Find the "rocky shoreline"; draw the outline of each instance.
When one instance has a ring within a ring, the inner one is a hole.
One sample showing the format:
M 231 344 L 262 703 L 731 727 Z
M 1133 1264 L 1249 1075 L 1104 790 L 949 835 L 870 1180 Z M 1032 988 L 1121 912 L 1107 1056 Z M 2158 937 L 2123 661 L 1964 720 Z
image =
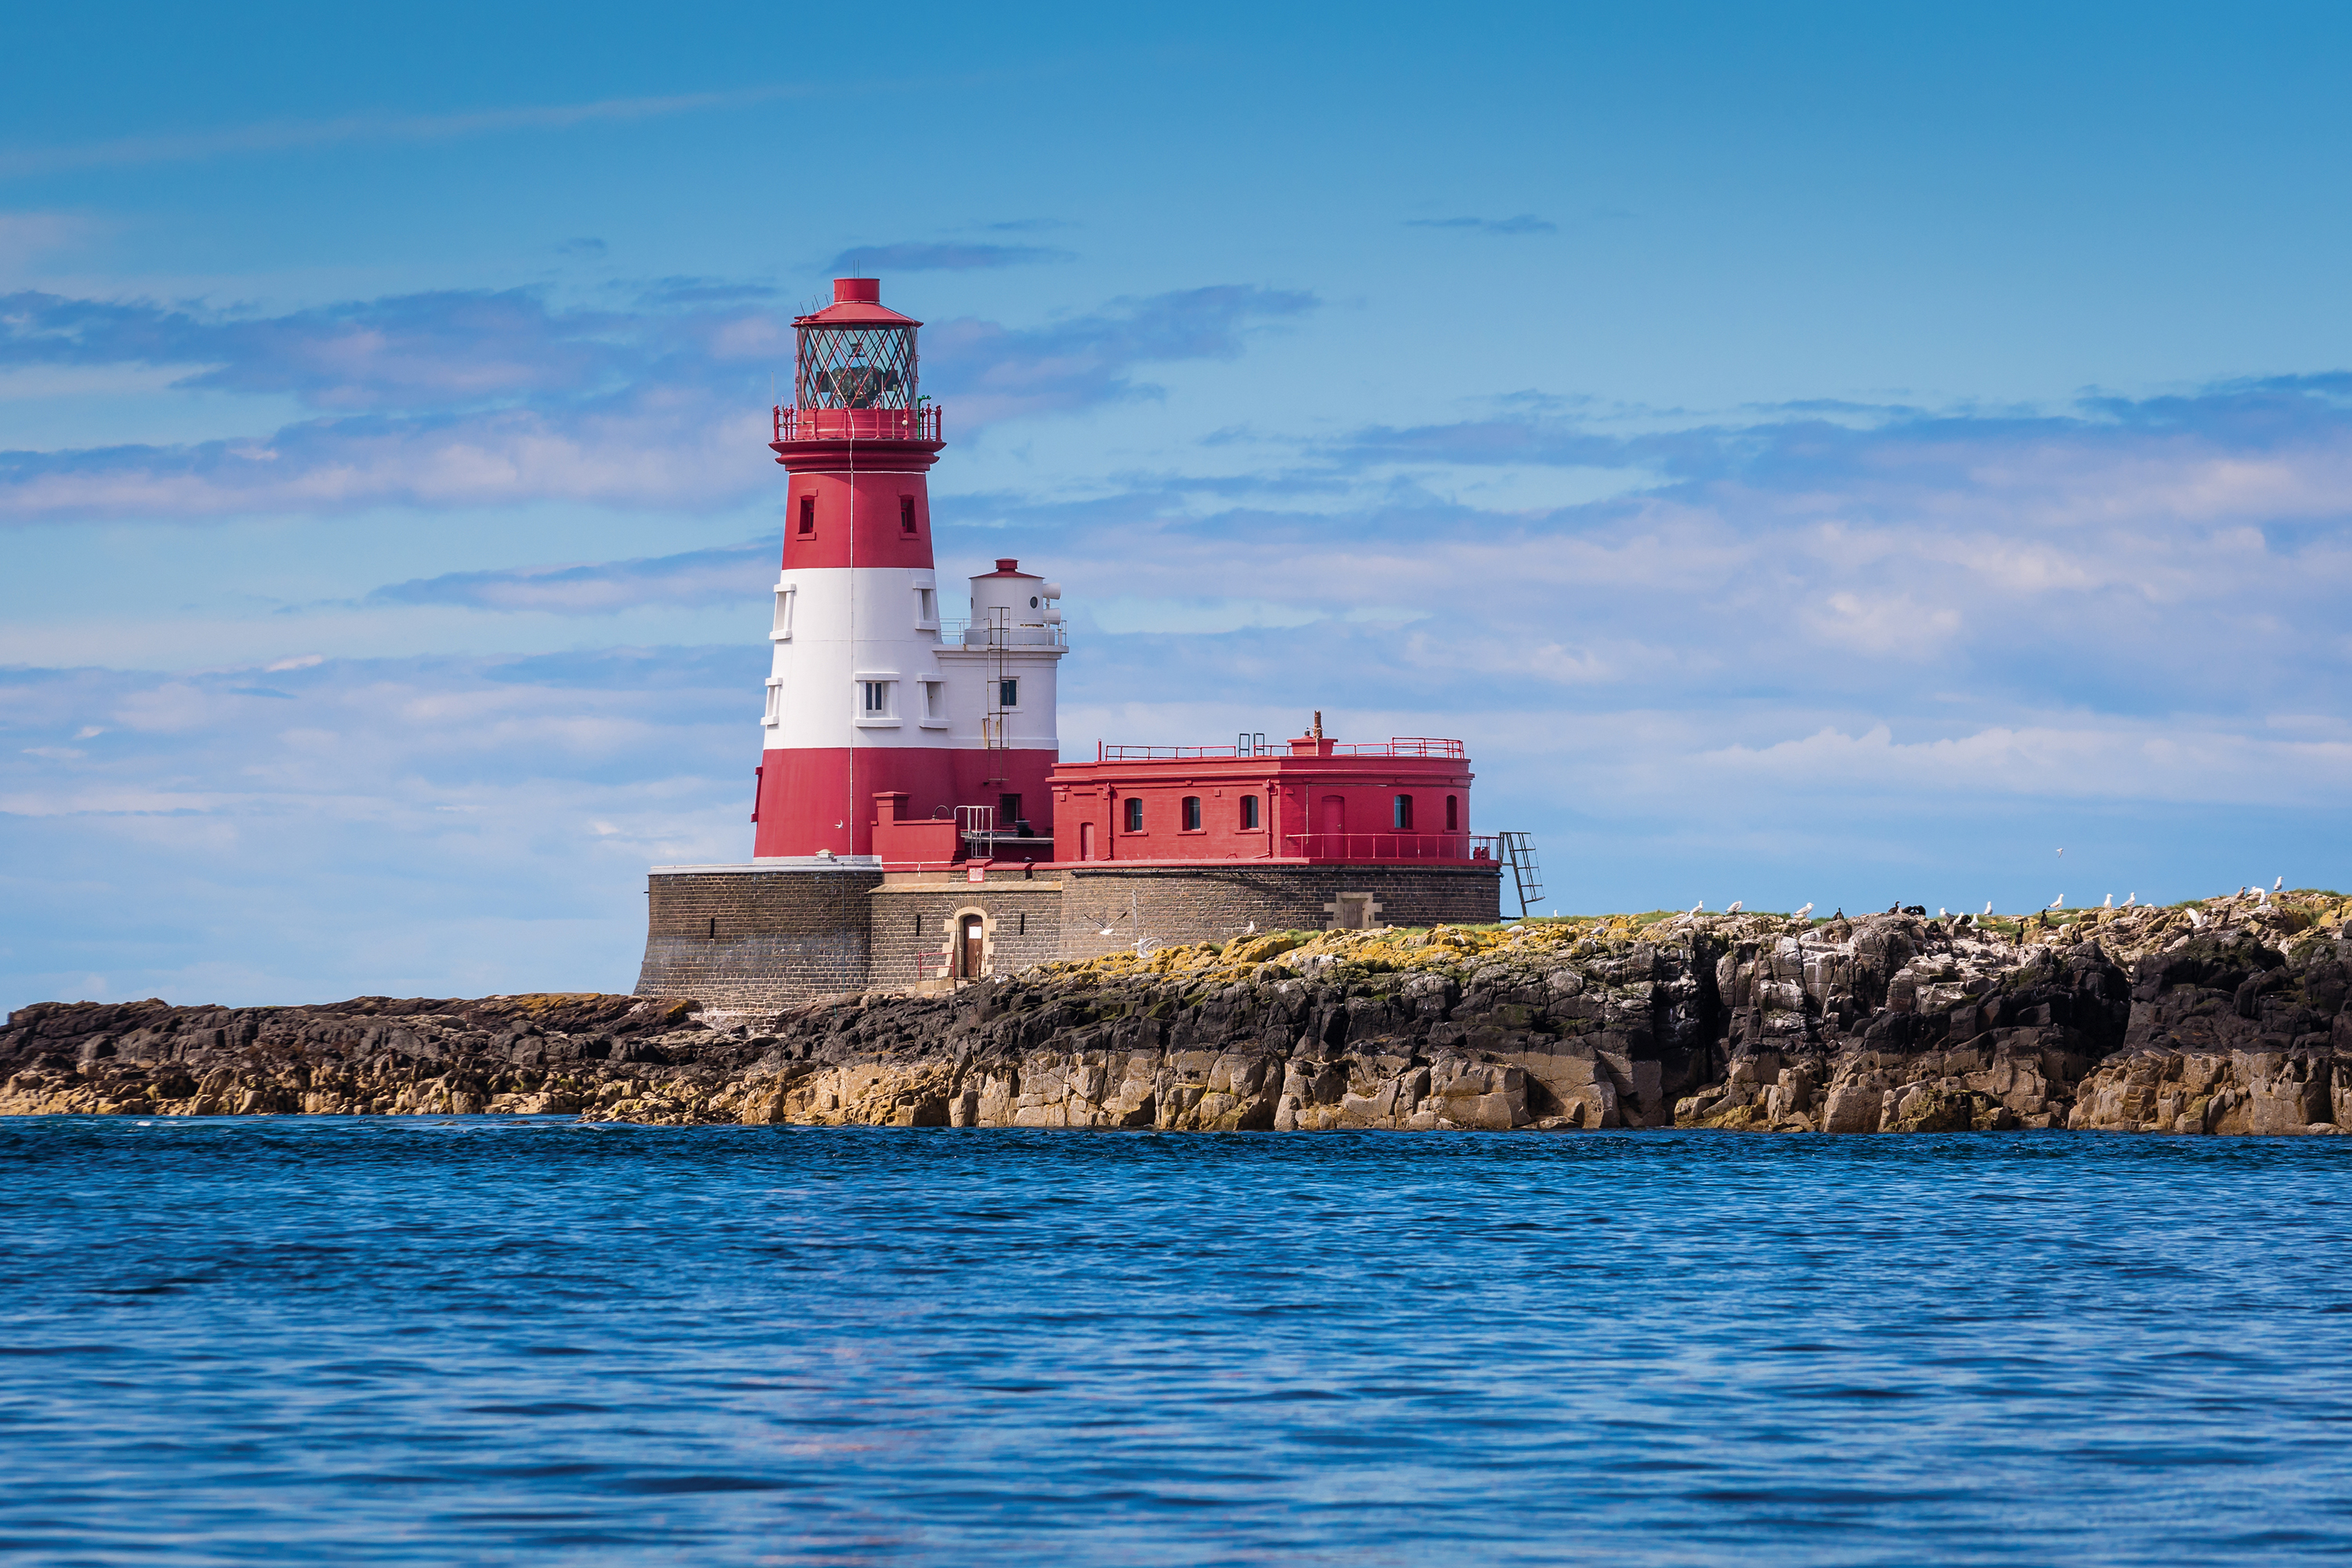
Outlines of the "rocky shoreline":
M 772 1015 L 723 1015 L 690 998 L 538 994 L 466 1000 L 365 998 L 325 1006 L 233 1008 L 40 1003 L 14 1012 L 0 1034 L 0 1115 L 559 1114 L 637 1122 L 1244 1130 L 1705 1128 L 1842 1133 L 2062 1129 L 2224 1134 L 2327 1134 L 2352 1131 L 2352 900 L 2300 892 L 1987 922 L 1900 912 L 1811 922 L 1761 914 L 1543 921 L 1515 927 L 1278 934 L 1034 968 L 945 996 L 866 995 Z

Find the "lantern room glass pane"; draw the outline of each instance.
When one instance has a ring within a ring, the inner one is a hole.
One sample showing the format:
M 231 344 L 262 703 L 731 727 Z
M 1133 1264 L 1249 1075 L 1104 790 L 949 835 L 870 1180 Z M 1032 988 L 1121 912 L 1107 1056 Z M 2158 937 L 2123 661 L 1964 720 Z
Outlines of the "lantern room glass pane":
M 885 326 L 825 327 L 800 327 L 796 371 L 795 401 L 802 408 L 908 408 L 917 404 L 917 363 L 914 328 Z

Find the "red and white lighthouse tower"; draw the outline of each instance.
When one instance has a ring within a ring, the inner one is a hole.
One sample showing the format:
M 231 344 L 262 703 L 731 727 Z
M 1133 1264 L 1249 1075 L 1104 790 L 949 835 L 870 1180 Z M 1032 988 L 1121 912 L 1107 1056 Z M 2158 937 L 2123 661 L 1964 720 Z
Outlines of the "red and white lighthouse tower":
M 878 795 L 898 820 L 952 819 L 966 806 L 1003 832 L 1024 821 L 1037 837 L 1052 837 L 1053 799 L 1046 780 L 1056 761 L 1055 668 L 1065 649 L 1056 587 L 1005 559 L 972 580 L 970 618 L 943 618 L 935 572 L 926 475 L 942 448 L 940 408 L 919 393 L 918 321 L 881 305 L 878 279 L 839 279 L 832 306 L 798 319 L 793 405 L 776 408 L 772 447 L 789 477 L 754 818 L 756 859 L 869 860 Z

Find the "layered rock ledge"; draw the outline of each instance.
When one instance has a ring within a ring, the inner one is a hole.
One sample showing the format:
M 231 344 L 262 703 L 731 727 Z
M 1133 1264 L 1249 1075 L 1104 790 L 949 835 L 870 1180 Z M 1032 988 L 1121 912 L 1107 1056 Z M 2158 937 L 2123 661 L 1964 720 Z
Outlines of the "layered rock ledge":
M 944 996 L 866 996 L 768 1016 L 722 1015 L 693 999 L 554 994 L 460 1000 L 366 998 L 322 1006 L 232 1008 L 41 1003 L 13 1013 L 0 1037 L 0 1114 L 571 1114 L 602 1121 L 1218 1130 L 1712 1128 L 1832 1132 L 2033 1129 L 2292 1134 L 2352 1131 L 2352 948 L 2345 899 L 2309 893 L 1980 923 L 1899 913 L 1810 922 L 1772 916 L 1622 917 L 1409 931 L 1281 933 L 1029 970 Z

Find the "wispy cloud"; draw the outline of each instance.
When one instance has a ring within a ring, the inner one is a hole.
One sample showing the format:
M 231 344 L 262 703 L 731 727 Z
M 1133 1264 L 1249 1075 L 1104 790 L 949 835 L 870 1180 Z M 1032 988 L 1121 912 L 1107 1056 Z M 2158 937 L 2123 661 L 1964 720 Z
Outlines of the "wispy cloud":
M 535 290 L 447 291 L 356 301 L 266 317 L 181 305 L 95 300 L 30 292 L 0 298 L 0 367 L 184 366 L 180 387 L 291 396 L 320 416 L 247 437 L 190 445 L 0 453 L 0 519 L 207 516 L 272 511 L 321 512 L 375 505 L 447 507 L 563 500 L 622 507 L 716 509 L 741 503 L 773 478 L 764 448 L 765 373 L 790 363 L 792 333 L 763 285 L 673 278 L 624 310 L 562 310 Z M 965 318 L 935 325 L 926 336 L 927 384 L 956 400 L 959 428 L 1149 395 L 1139 372 L 1151 363 L 1238 354 L 1253 330 L 1313 308 L 1306 294 L 1231 285 L 1118 301 L 1103 310 L 1030 329 Z
M 72 145 L 0 147 L 0 178 L 37 176 L 110 166 L 193 161 L 236 154 L 262 153 L 357 143 L 437 142 L 513 131 L 560 130 L 599 122 L 631 121 L 677 114 L 748 107 L 814 91 L 805 86 L 780 84 L 731 91 L 605 100 L 572 104 L 511 107 L 434 115 L 362 114 L 325 120 L 269 121 L 229 128 L 120 138 Z
M 1522 214 L 1507 218 L 1494 219 L 1468 216 L 1442 218 L 1420 218 L 1405 220 L 1405 226 L 1461 230 L 1497 236 L 1551 235 L 1559 231 L 1557 224 L 1531 214 Z
M 449 574 L 382 587 L 366 596 L 372 605 L 446 605 L 502 611 L 523 611 L 577 616 L 605 614 L 651 604 L 698 605 L 752 602 L 772 576 L 778 546 L 771 540 L 653 558 Z
M 854 247 L 838 254 L 830 264 L 835 271 L 849 275 L 928 270 L 974 270 L 1074 260 L 1074 253 L 1060 249 L 1032 246 L 957 242 L 908 242 Z

